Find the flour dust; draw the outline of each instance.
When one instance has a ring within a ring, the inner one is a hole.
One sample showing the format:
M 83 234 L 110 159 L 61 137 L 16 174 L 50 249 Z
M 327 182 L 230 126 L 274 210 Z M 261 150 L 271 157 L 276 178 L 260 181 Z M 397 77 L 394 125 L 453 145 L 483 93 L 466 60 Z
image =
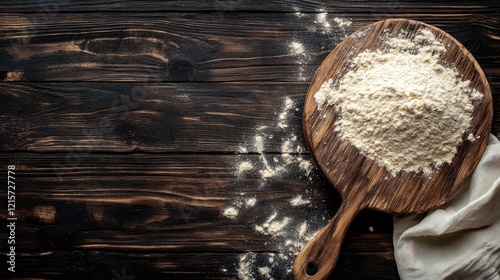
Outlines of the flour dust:
M 258 213 L 267 213 L 267 216 L 253 218 L 253 223 L 248 225 L 250 229 L 255 234 L 267 239 L 266 243 L 274 253 L 260 253 L 250 252 L 241 254 L 233 267 L 239 279 L 277 279 L 292 278 L 291 270 L 296 256 L 302 248 L 326 222 L 327 216 L 326 208 L 322 208 L 311 204 L 311 195 L 317 191 L 306 188 L 318 174 L 313 163 L 304 155 L 306 148 L 297 134 L 291 133 L 290 121 L 299 110 L 296 101 L 289 97 L 285 97 L 276 113 L 275 123 L 267 126 L 260 125 L 255 128 L 255 135 L 239 146 L 238 151 L 243 159 L 234 163 L 234 173 L 238 180 L 244 180 L 247 176 L 259 178 L 255 189 L 278 190 L 279 186 L 286 186 L 285 180 L 291 176 L 302 180 L 304 187 L 304 191 L 284 200 L 282 204 L 277 203 L 269 204 L 268 198 L 241 192 L 227 206 L 221 214 L 229 221 L 236 222 L 241 218 L 254 215 Z M 280 154 L 267 153 L 271 146 L 280 149 Z M 222 271 L 231 272 L 231 267 L 224 267 Z M 249 153 L 258 155 L 249 159 Z M 297 45 L 297 53 L 303 51 Z M 315 219 L 308 219 L 312 214 Z M 296 212 L 290 211 L 291 207 Z

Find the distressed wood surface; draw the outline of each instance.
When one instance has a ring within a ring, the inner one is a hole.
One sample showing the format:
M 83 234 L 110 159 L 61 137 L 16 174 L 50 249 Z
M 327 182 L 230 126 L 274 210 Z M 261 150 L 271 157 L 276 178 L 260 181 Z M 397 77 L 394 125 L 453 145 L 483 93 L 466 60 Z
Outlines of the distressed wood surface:
M 299 222 L 307 221 L 310 231 L 322 228 L 340 207 L 340 199 L 315 168 L 308 177 L 298 165 L 297 158 L 311 160 L 302 135 L 302 107 L 311 78 L 327 54 L 349 34 L 364 25 L 392 17 L 411 18 L 435 25 L 457 38 L 477 59 L 491 84 L 494 106 L 493 133 L 500 137 L 500 76 L 499 1 L 266 1 L 46 1 L 0 1 L 0 162 L 4 165 L 16 164 L 17 274 L 7 273 L 5 263 L 0 267 L 1 279 L 193 279 L 238 279 L 242 255 L 253 260 L 249 276 L 262 279 L 257 267 L 269 265 L 269 254 L 293 256 L 283 245 Z M 331 279 L 398 279 L 392 244 L 392 216 L 368 210 L 358 214 L 346 235 L 345 245 Z M 294 136 L 300 149 L 290 155 L 296 160 L 277 178 L 262 180 L 263 157 L 273 164 L 283 163 L 282 145 Z M 271 237 L 258 232 L 255 227 L 263 223 L 275 212 L 293 219 L 283 237 Z M 274 279 L 291 279 L 291 256 L 271 269 Z M 254 196 L 258 201 L 252 209 L 241 206 L 236 220 L 223 216 L 224 210 Z M 242 161 L 252 162 L 255 168 L 242 175 L 236 171 Z M 289 200 L 300 194 L 311 201 L 306 205 L 292 206 Z M 254 143 L 256 135 L 266 135 L 266 142 L 261 152 Z M 0 232 L 0 252 L 7 252 L 6 231 Z M 342 27 L 334 21 L 336 17 L 353 21 L 351 25 Z M 302 43 L 305 52 L 292 48 L 292 42 Z M 293 100 L 293 108 L 285 110 L 286 98 Z M 0 206 L 5 209 L 6 195 L 2 193 Z M 326 11 L 326 23 L 317 15 Z M 1 210 L 0 219 L 5 221 L 6 212 Z M 286 120 L 280 123 L 280 115 L 285 112 Z
M 266 126 L 279 139 L 294 133 L 304 146 L 301 124 L 303 104 L 308 87 L 307 83 L 142 83 L 135 84 L 124 83 L 0 83 L 0 112 L 0 120 L 3 124 L 0 128 L 0 146 L 2 151 L 29 151 L 46 152 L 69 151 L 80 153 L 103 152 L 148 152 L 152 153 L 197 152 L 214 152 L 225 153 L 238 151 L 240 145 L 250 143 L 259 127 Z M 276 125 L 287 96 L 294 101 L 294 109 L 289 112 L 287 119 L 287 128 L 281 128 Z M 492 132 L 500 138 L 500 96 L 493 94 L 494 115 Z M 281 152 L 281 141 L 270 141 L 264 148 L 264 152 L 275 153 Z M 490 83 L 493 93 L 500 92 L 500 83 Z M 255 148 L 251 148 L 248 152 L 256 152 Z
M 98 13 L 90 15 L 85 13 L 59 13 L 47 19 L 40 18 L 33 14 L 0 14 L 0 80 L 33 82 L 44 81 L 177 82 L 190 82 L 309 81 L 323 59 L 347 35 L 367 24 L 391 17 L 411 18 L 435 25 L 455 37 L 466 46 L 478 60 L 488 76 L 499 76 L 497 65 L 500 64 L 500 48 L 498 14 L 463 14 L 459 15 L 438 13 L 434 14 L 331 14 L 327 16 L 329 27 L 318 21 L 316 13 L 298 16 L 293 13 L 270 14 L 266 13 L 232 13 L 220 21 L 216 13 Z M 341 27 L 334 22 L 335 17 L 351 19 L 352 25 Z M 290 46 L 292 42 L 303 43 L 304 53 L 295 54 Z
M 263 187 L 258 187 L 262 181 L 256 170 L 243 177 L 234 177 L 236 164 L 243 160 L 258 162 L 259 155 L 238 155 L 184 154 L 165 156 L 158 154 L 103 155 L 92 154 L 69 157 L 67 153 L 1 153 L 1 161 L 17 165 L 18 219 L 17 236 L 18 248 L 24 251 L 17 260 L 24 265 L 17 276 L 26 277 L 60 275 L 76 277 L 112 277 L 112 270 L 125 269 L 130 275 L 156 278 L 178 276 L 174 279 L 190 279 L 200 277 L 234 279 L 240 255 L 249 251 L 258 253 L 256 260 L 265 266 L 269 253 L 278 254 L 283 246 L 278 239 L 271 239 L 256 232 L 254 226 L 262 223 L 272 211 L 284 213 L 296 220 L 308 222 L 311 228 L 320 228 L 327 217 L 333 215 L 339 204 L 338 196 L 332 194 L 315 170 L 311 179 L 303 177 L 297 167 L 292 167 L 287 174 Z M 391 217 L 374 211 L 365 211 L 354 221 L 339 263 L 340 269 L 333 275 L 343 277 L 371 275 L 379 279 L 394 279 L 395 267 L 392 252 Z M 256 197 L 258 202 L 254 208 L 243 210 L 236 222 L 222 216 L 223 211 L 237 198 Z M 298 193 L 312 201 L 308 206 L 292 207 L 289 202 Z M 273 271 L 277 278 L 289 278 L 286 266 Z M 205 256 L 213 259 L 199 263 Z M 44 265 L 51 262 L 59 265 Z
M 127 11 L 177 11 L 181 12 L 190 11 L 219 12 L 223 18 L 223 13 L 238 11 L 253 12 L 265 11 L 278 12 L 313 12 L 325 11 L 338 13 L 343 12 L 374 13 L 403 12 L 420 13 L 424 12 L 433 13 L 437 10 L 442 10 L 450 13 L 477 12 L 488 13 L 500 8 L 500 4 L 494 0 L 472 1 L 467 0 L 447 1 L 440 1 L 433 3 L 404 0 L 393 1 L 387 0 L 372 1 L 368 0 L 356 1 L 336 1 L 332 0 L 310 1 L 251 1 L 233 0 L 197 1 L 136 1 L 95 1 L 76 1 L 62 0 L 52 1 L 23 0 L 15 2 L 1 1 L 0 9 L 5 12 L 34 12 L 45 13 L 66 11 L 73 12 L 95 12 L 110 11 L 114 12 Z
M 229 270 L 237 264 L 239 254 L 230 252 L 222 253 L 210 252 L 191 253 L 193 252 L 175 254 L 158 252 L 145 253 L 125 252 L 115 252 L 91 250 L 71 250 L 69 251 L 52 251 L 41 254 L 33 253 L 24 255 L 19 258 L 20 262 L 30 265 L 31 273 L 21 273 L 32 279 L 62 279 L 66 277 L 76 279 L 133 279 L 185 279 L 239 279 Z M 397 270 L 393 263 L 393 257 L 391 253 L 385 252 L 375 252 L 371 253 L 353 254 L 347 253 L 342 255 L 338 265 L 344 268 L 332 273 L 332 279 L 396 279 Z M 260 253 L 255 253 L 256 265 L 264 263 L 259 261 L 269 258 L 268 253 Z M 247 275 L 252 279 L 261 279 L 258 270 Z M 288 272 L 280 270 L 277 274 L 280 279 L 286 279 Z M 374 244 L 365 244 L 370 247 Z

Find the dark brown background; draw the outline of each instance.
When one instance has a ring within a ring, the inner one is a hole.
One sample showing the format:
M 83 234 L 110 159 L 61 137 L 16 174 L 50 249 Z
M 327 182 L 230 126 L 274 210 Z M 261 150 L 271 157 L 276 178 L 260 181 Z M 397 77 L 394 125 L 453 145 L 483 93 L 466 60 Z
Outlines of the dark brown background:
M 289 119 L 289 131 L 273 130 L 273 140 L 265 146 L 266 155 L 279 156 L 281 139 L 295 133 L 302 144 L 301 109 L 310 79 L 328 53 L 346 36 L 362 26 L 382 19 L 400 17 L 424 21 L 448 32 L 468 48 L 484 69 L 493 91 L 494 107 L 493 134 L 500 137 L 500 37 L 499 26 L 500 2 L 496 1 L 205 1 L 37 1 L 0 1 L 0 145 L 2 168 L 6 173 L 7 165 L 16 164 L 17 255 L 16 274 L 7 273 L 3 256 L 0 276 L 45 279 L 114 279 L 124 270 L 136 279 L 232 279 L 237 277 L 236 268 L 240 254 L 251 251 L 261 255 L 280 250 L 278 242 L 256 232 L 252 225 L 269 217 L 269 209 L 275 209 L 319 227 L 327 222 L 320 217 L 332 217 L 341 202 L 315 169 L 310 181 L 296 168 L 259 188 L 261 180 L 256 172 L 239 178 L 234 174 L 236 163 L 242 160 L 259 161 L 255 149 L 243 154 L 237 152 L 241 143 L 249 143 L 260 125 L 276 126 L 277 115 L 285 97 L 291 97 L 299 109 Z M 398 279 L 392 244 L 392 219 L 389 215 L 366 211 L 356 219 L 347 235 L 339 262 L 332 276 L 336 279 Z M 231 221 L 220 214 L 243 192 L 260 200 L 254 210 Z M 322 32 L 315 21 L 317 12 L 328 11 L 328 18 L 342 17 L 353 21 L 344 31 L 333 24 L 331 32 Z M 308 189 L 309 207 L 291 207 L 287 201 Z M 301 41 L 307 51 L 307 60 L 290 54 L 289 42 Z M 2 193 L 0 219 L 7 218 L 5 188 Z M 6 252 L 6 232 L 2 230 L 1 253 Z M 276 279 L 285 278 L 283 270 L 275 275 Z M 300 157 L 311 159 L 305 151 Z

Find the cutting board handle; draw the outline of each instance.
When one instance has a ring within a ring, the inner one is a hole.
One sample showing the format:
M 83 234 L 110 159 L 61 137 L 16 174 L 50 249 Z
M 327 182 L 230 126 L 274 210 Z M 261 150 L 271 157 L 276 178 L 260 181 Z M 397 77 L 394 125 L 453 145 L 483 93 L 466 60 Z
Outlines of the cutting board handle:
M 306 244 L 297 257 L 293 267 L 293 273 L 296 280 L 315 280 L 326 279 L 333 270 L 338 259 L 342 243 L 346 232 L 354 217 L 365 207 L 361 205 L 363 200 L 361 197 L 353 197 L 350 200 L 348 196 L 342 203 L 339 209 L 335 215 L 323 229 L 312 239 Z

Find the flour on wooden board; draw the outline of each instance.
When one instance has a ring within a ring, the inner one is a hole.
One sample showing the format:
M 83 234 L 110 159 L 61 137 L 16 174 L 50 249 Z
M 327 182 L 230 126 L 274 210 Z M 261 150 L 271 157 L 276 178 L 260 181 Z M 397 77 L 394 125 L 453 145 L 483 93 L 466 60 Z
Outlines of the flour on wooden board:
M 482 94 L 469 86 L 471 82 L 462 80 L 456 69 L 441 65 L 440 56 L 446 52 L 446 48 L 429 29 L 420 29 L 414 39 L 407 39 L 402 35 L 383 39 L 386 50 L 364 51 L 353 58 L 350 70 L 334 83 L 332 79 L 325 81 L 315 95 L 319 110 L 325 105 L 334 107 L 339 116 L 335 123 L 335 130 L 342 138 L 355 146 L 359 151 L 385 168 L 394 176 L 400 171 L 411 172 L 423 172 L 426 176 L 431 174 L 445 164 L 451 162 L 457 152 L 457 148 L 463 139 L 473 141 L 477 138 L 468 131 L 472 118 L 473 102 L 482 98 Z

